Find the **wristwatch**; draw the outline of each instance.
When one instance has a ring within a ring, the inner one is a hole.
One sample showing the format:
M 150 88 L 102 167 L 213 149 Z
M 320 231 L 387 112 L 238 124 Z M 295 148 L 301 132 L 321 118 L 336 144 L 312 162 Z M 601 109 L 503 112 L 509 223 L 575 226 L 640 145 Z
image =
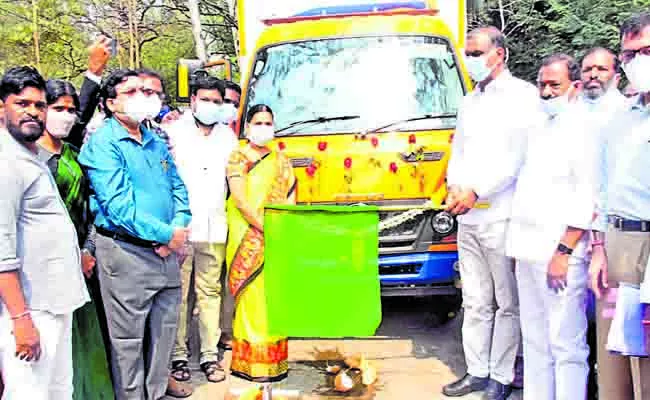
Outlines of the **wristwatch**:
M 573 249 L 561 243 L 557 246 L 557 252 L 564 255 L 571 255 L 573 251 Z

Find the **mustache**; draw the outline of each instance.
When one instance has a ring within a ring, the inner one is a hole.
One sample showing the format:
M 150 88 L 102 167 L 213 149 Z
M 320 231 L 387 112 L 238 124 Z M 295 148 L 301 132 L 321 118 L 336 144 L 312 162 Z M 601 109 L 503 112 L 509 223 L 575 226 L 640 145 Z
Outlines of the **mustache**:
M 20 120 L 19 124 L 22 125 L 28 123 L 37 123 L 40 127 L 44 126 L 44 122 L 40 120 L 32 118 L 28 118 Z
M 596 78 L 592 78 L 585 82 L 585 85 L 597 84 L 602 87 L 605 87 L 613 82 L 611 80 L 604 82 L 601 80 Z

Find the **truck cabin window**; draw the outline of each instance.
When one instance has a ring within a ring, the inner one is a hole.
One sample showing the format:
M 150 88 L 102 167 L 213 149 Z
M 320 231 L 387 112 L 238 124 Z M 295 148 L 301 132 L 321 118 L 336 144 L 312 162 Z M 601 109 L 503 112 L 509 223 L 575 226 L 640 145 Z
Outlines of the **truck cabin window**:
M 276 136 L 291 135 L 349 133 L 378 129 L 405 131 L 453 128 L 458 107 L 464 93 L 460 72 L 449 44 L 441 38 L 416 36 L 382 36 L 317 40 L 281 44 L 261 50 L 257 55 L 249 90 L 248 107 L 261 103 L 270 105 L 276 113 L 276 129 L 281 130 Z

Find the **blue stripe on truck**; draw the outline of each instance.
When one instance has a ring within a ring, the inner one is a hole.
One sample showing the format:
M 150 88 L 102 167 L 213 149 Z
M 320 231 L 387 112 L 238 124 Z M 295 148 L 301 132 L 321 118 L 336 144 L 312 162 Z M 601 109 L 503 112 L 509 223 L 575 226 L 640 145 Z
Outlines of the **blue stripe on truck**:
M 426 9 L 428 5 L 423 1 L 406 1 L 402 2 L 398 2 L 376 3 L 352 5 L 346 5 L 327 7 L 314 8 L 295 15 L 295 17 L 308 17 L 326 15 L 353 14 L 362 13 L 366 13 L 387 11 L 400 8 L 420 9 Z

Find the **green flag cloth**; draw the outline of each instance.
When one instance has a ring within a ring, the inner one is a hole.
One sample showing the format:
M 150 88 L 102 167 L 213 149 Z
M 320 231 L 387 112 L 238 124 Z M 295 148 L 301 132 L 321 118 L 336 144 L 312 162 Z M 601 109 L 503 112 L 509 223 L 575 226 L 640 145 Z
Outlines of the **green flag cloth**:
M 264 266 L 269 329 L 272 335 L 307 338 L 311 337 L 328 338 L 373 336 L 381 321 L 381 306 L 378 267 L 378 208 L 370 206 L 301 206 L 271 206 L 266 208 L 264 224 L 265 230 L 265 262 Z

